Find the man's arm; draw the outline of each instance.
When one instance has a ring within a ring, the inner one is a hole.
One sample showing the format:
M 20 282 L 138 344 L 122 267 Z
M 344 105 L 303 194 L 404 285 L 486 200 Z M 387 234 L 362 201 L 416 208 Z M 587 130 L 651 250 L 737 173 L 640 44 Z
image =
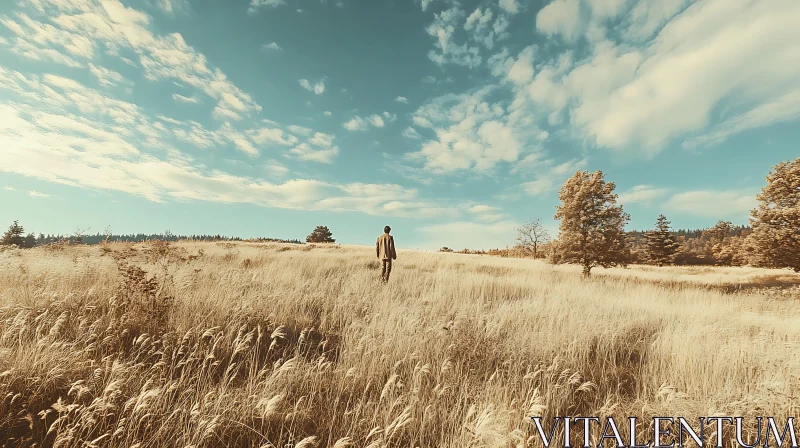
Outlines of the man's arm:
M 392 236 L 391 238 L 390 236 L 390 241 L 392 258 L 395 260 L 397 259 L 394 241 Z
M 379 237 L 376 241 L 376 257 L 380 258 L 380 249 L 379 247 L 380 243 L 380 239 Z

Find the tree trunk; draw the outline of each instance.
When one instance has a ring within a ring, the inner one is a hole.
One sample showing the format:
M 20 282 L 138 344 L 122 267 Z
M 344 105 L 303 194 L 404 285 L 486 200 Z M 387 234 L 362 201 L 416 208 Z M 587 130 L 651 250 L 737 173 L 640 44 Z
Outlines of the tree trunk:
M 588 264 L 584 264 L 583 267 L 582 273 L 584 277 L 589 277 L 590 275 L 591 266 L 587 263 Z

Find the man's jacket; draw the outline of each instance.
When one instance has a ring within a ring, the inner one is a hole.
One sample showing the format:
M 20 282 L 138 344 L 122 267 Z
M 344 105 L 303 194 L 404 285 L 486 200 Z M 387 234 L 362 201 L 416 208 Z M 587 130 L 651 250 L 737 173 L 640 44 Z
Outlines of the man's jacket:
M 394 242 L 392 236 L 386 233 L 377 238 L 376 245 L 376 253 L 378 258 L 383 259 L 397 259 L 396 255 Z

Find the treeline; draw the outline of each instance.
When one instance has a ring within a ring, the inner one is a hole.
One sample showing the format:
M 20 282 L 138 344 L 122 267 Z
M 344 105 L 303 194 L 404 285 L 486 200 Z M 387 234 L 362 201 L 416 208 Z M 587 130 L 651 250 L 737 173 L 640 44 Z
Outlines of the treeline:
M 675 245 L 675 251 L 661 264 L 688 265 L 716 265 L 739 266 L 749 264 L 752 254 L 745 243 L 752 230 L 751 226 L 734 225 L 728 221 L 719 221 L 716 225 L 705 229 L 668 231 L 668 235 L 673 238 Z M 627 262 L 631 264 L 659 264 L 659 258 L 653 255 L 653 234 L 659 229 L 651 231 L 630 231 L 625 233 L 630 246 L 630 252 Z
M 715 226 L 705 229 L 682 229 L 669 232 L 677 244 L 675 252 L 670 264 L 686 266 L 693 265 L 728 265 L 739 266 L 747 264 L 750 255 L 744 242 L 752 230 L 750 226 L 736 225 L 726 221 L 720 221 Z M 440 248 L 438 252 L 445 252 L 475 255 L 488 255 L 509 258 L 538 258 L 543 259 L 552 258 L 553 243 L 548 239 L 540 243 L 538 251 L 534 252 L 528 244 L 519 244 L 506 248 L 499 248 L 484 250 L 474 250 L 466 248 L 457 250 L 447 247 Z M 636 230 L 624 232 L 629 249 L 626 259 L 626 264 L 658 264 L 650 248 L 650 238 L 652 231 Z
M 602 171 L 591 172 L 579 171 L 567 180 L 559 191 L 559 204 L 554 218 L 560 221 L 558 238 L 553 241 L 539 219 L 534 219 L 517 228 L 517 245 L 510 249 L 498 249 L 487 251 L 458 251 L 467 254 L 485 254 L 513 257 L 543 258 L 554 264 L 569 263 L 582 265 L 584 275 L 588 276 L 593 267 L 625 266 L 629 264 L 682 265 L 754 266 L 776 268 L 790 268 L 800 273 L 800 158 L 775 165 L 766 178 L 767 184 L 757 196 L 758 205 L 751 213 L 750 226 L 736 226 L 728 221 L 718 221 L 712 228 L 693 230 L 672 230 L 668 219 L 660 214 L 652 231 L 628 231 L 624 229 L 631 218 L 617 202 L 614 183 L 605 180 Z M 441 252 L 453 252 L 451 248 L 443 247 Z
M 751 211 L 750 227 L 736 227 L 727 221 L 718 221 L 716 225 L 697 233 L 681 235 L 671 229 L 669 220 L 662 214 L 657 219 L 653 230 L 644 233 L 626 232 L 624 228 L 631 218 L 617 202 L 614 183 L 605 181 L 602 171 L 593 172 L 579 171 L 567 180 L 559 192 L 560 203 L 554 218 L 561 221 L 558 239 L 550 243 L 548 260 L 554 263 L 573 263 L 582 265 L 584 275 L 588 276 L 593 266 L 624 266 L 632 262 L 649 263 L 661 266 L 672 264 L 708 264 L 732 266 L 746 265 L 774 268 L 790 268 L 800 273 L 800 158 L 775 165 L 766 178 L 767 184 L 756 197 L 758 206 Z M 529 232 L 526 236 L 538 237 L 539 233 Z
M 103 233 L 87 234 L 76 233 L 72 235 L 26 233 L 22 225 L 18 221 L 14 221 L 0 240 L 0 245 L 12 245 L 22 248 L 31 248 L 39 246 L 58 243 L 79 244 L 86 244 L 91 245 L 106 242 L 141 242 L 157 240 L 174 242 L 179 241 L 217 241 L 240 242 L 271 242 L 297 244 L 303 244 L 301 240 L 293 239 L 289 240 L 274 238 L 252 238 L 244 239 L 240 237 L 235 237 L 219 235 L 178 235 L 168 232 L 157 234 L 121 234 L 117 235 L 107 232 Z

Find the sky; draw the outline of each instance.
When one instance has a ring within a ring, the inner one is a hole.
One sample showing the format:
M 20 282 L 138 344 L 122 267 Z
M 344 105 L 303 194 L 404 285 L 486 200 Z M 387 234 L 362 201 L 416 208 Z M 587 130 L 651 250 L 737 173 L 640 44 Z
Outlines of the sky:
M 800 3 L 796 0 L 480 0 L 10 0 L 0 2 L 0 227 L 16 219 L 29 231 L 47 233 L 98 232 L 204 234 L 302 239 L 317 225 L 327 225 L 339 243 L 370 245 L 388 224 L 400 248 L 437 249 L 441 247 L 485 249 L 514 244 L 515 226 L 537 217 L 555 234 L 559 222 L 553 221 L 560 185 L 577 170 L 602 170 L 631 218 L 628 229 L 650 229 L 661 212 L 678 228 L 705 228 L 722 219 L 744 225 L 772 166 L 800 155 Z

